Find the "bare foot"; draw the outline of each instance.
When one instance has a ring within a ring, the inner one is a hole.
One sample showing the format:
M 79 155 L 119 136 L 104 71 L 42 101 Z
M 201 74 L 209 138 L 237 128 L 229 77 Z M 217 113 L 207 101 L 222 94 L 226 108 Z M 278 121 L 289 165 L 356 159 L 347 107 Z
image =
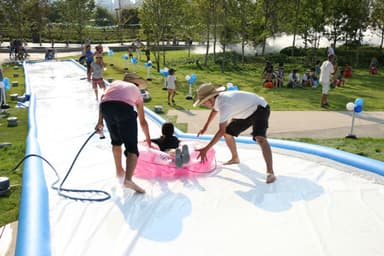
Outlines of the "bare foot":
M 224 163 L 223 164 L 223 165 L 227 165 L 236 164 L 240 163 L 240 160 L 237 158 L 233 158 L 228 161 Z
M 275 175 L 272 173 L 267 173 L 266 179 L 266 183 L 269 184 L 269 183 L 273 183 L 276 179 Z
M 121 178 L 121 177 L 125 177 L 125 172 L 122 168 L 122 170 L 116 170 L 116 177 Z
M 126 187 L 134 190 L 138 193 L 145 193 L 145 190 L 143 189 L 133 182 L 128 180 L 125 180 L 124 182 L 124 186 Z

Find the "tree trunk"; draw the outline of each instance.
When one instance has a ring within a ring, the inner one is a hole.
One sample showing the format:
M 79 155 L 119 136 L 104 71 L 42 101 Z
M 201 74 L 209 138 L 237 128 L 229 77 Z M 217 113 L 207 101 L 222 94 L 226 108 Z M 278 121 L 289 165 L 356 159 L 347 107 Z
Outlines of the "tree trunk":
M 300 4 L 300 0 L 297 0 L 296 5 L 295 19 L 293 35 L 293 40 L 291 56 L 293 57 L 294 55 L 295 45 L 297 30 L 298 19 L 299 13 Z
M 208 14 L 207 21 L 207 30 L 206 51 L 204 63 L 204 66 L 207 67 L 208 65 L 208 58 L 210 42 L 210 17 Z

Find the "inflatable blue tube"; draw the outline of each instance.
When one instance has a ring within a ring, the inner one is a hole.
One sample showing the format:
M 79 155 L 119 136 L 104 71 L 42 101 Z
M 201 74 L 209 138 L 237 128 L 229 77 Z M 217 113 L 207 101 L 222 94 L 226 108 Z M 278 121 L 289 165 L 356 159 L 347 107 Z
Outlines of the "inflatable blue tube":
M 351 166 L 364 170 L 368 171 L 384 176 L 384 162 L 343 151 L 328 147 L 299 142 L 284 140 L 272 139 L 268 139 L 269 142 L 272 147 L 295 151 L 315 155 L 332 160 Z M 196 134 L 183 133 L 183 132 L 175 128 L 175 135 L 181 138 L 190 140 L 191 139 L 197 139 Z M 145 109 L 147 115 L 157 122 L 161 124 L 165 122 L 165 120 L 149 109 Z M 236 138 L 237 143 L 249 144 L 253 144 L 257 143 L 249 137 L 240 137 Z M 198 139 L 206 140 L 210 140 L 212 136 L 205 135 L 203 136 L 199 136 Z
M 23 177 L 23 181 L 19 212 L 19 220 L 15 256 L 47 256 L 51 255 L 50 231 L 49 216 L 49 205 L 47 185 L 45 179 L 42 162 L 41 158 L 31 157 L 24 161 Z M 40 150 L 37 138 L 37 126 L 35 118 L 36 98 L 30 91 L 29 78 L 24 64 L 24 71 L 26 74 L 26 91 L 30 96 L 30 104 L 28 116 L 29 129 L 26 144 L 26 155 L 31 154 L 36 154 L 40 155 Z

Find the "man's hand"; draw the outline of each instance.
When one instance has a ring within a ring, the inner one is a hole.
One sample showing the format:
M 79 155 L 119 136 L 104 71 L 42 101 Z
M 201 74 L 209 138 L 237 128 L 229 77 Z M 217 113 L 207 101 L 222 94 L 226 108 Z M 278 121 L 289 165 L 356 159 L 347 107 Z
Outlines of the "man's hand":
M 205 127 L 203 128 L 197 133 L 197 137 L 198 137 L 203 134 L 205 133 L 206 129 Z
M 95 129 L 98 133 L 102 132 L 104 127 L 103 123 L 97 123 L 95 127 Z
M 197 149 L 195 150 L 199 152 L 197 158 L 197 159 L 201 159 L 202 164 L 203 163 L 207 161 L 208 160 L 207 157 L 207 153 L 209 148 L 203 147 L 205 148 Z

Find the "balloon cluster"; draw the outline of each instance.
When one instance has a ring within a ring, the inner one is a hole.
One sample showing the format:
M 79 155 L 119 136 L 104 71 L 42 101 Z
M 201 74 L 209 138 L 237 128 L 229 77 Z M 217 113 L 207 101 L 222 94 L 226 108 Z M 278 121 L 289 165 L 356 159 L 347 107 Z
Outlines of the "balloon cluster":
M 152 67 L 152 62 L 149 60 L 148 62 L 144 63 L 144 67 L 148 67 L 146 68 Z
M 138 62 L 137 58 L 136 57 L 132 57 L 131 60 L 132 65 L 133 64 L 137 64 Z
M 187 82 L 191 85 L 194 83 L 195 83 L 196 79 L 197 78 L 195 74 L 190 74 L 192 75 L 186 75 L 185 78 Z
M 167 77 L 169 75 L 168 70 L 168 68 L 167 68 L 160 70 L 160 74 L 164 77 Z
M 3 80 L 3 82 L 5 90 L 9 90 L 11 86 L 10 87 L 9 79 L 6 77 L 4 77 Z
M 227 85 L 226 86 L 228 91 L 234 90 L 232 91 L 238 90 L 238 86 L 234 85 L 231 83 L 227 83 Z
M 353 112 L 358 113 L 362 112 L 363 108 L 364 101 L 362 100 L 364 99 L 358 98 L 353 102 L 348 102 L 346 105 L 346 109 L 349 111 L 355 111 Z

